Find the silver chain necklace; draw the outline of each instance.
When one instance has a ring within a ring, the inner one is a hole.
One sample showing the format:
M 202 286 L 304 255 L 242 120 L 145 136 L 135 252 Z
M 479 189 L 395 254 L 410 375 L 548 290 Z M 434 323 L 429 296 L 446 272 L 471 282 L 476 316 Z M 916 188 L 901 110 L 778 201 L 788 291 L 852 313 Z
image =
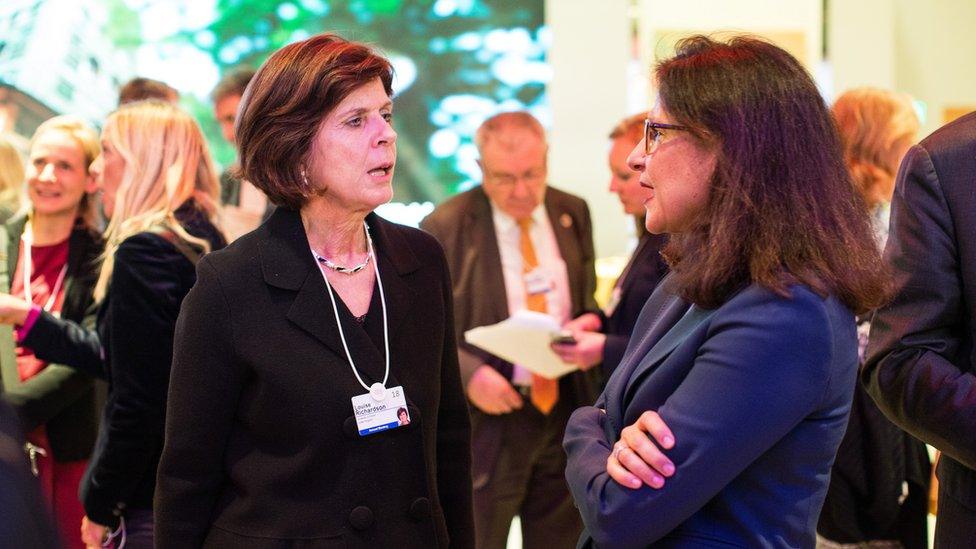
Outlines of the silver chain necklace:
M 353 275 L 363 270 L 369 263 L 373 253 L 372 251 L 371 240 L 368 230 L 365 230 L 367 242 L 367 254 L 363 262 L 353 267 L 348 267 L 339 265 L 313 251 L 313 254 L 316 260 L 332 271 L 348 275 Z

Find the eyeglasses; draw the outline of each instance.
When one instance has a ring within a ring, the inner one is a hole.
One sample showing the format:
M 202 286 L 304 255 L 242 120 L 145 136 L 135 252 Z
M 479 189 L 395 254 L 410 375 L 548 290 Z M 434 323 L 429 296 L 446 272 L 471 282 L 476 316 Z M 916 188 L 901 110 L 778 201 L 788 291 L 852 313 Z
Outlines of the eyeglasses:
M 656 150 L 660 143 L 663 134 L 660 130 L 672 130 L 689 131 L 692 129 L 685 126 L 662 123 L 651 122 L 649 118 L 644 120 L 644 152 L 645 156 L 652 154 Z
M 539 169 L 537 170 L 531 170 L 520 175 L 505 173 L 485 171 L 485 178 L 491 180 L 495 185 L 505 187 L 513 187 L 520 179 L 530 185 L 536 184 L 545 179 L 546 175 L 545 170 Z

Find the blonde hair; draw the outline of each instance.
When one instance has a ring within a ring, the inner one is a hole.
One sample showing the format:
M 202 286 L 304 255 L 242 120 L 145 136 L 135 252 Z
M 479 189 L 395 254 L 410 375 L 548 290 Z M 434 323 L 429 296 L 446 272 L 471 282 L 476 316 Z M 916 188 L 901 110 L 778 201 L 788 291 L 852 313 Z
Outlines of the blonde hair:
M 858 88 L 847 91 L 836 100 L 831 110 L 840 135 L 845 161 L 856 187 L 869 209 L 890 200 L 900 160 L 899 152 L 913 141 L 920 125 L 910 96 L 876 88 Z
M 79 117 L 70 115 L 61 115 L 49 119 L 42 123 L 35 131 L 30 141 L 30 148 L 33 149 L 34 144 L 43 134 L 58 130 L 74 140 L 83 153 L 85 174 L 89 176 L 91 164 L 101 151 L 100 143 L 98 134 L 89 124 Z M 82 195 L 78 208 L 77 218 L 86 226 L 94 229 L 97 225 L 97 218 L 94 198 L 87 192 Z
M 9 214 L 17 211 L 21 206 L 25 176 L 25 167 L 24 160 L 17 148 L 7 136 L 0 134 L 0 206 L 9 209 Z
M 642 112 L 627 117 L 620 121 L 611 131 L 609 135 L 609 139 L 627 138 L 636 145 L 644 136 L 644 124 L 647 117 L 647 112 Z
M 174 105 L 159 101 L 142 101 L 124 105 L 108 117 L 102 138 L 111 145 L 125 161 L 122 179 L 117 191 L 111 219 L 106 230 L 106 248 L 102 268 L 95 289 L 95 298 L 99 301 L 104 298 L 114 265 L 114 254 L 122 242 L 130 236 L 157 228 L 168 229 L 185 241 L 207 252 L 211 249 L 208 241 L 191 235 L 182 228 L 173 213 L 191 198 L 212 221 L 215 217 L 218 192 L 218 180 L 203 134 L 194 119 Z

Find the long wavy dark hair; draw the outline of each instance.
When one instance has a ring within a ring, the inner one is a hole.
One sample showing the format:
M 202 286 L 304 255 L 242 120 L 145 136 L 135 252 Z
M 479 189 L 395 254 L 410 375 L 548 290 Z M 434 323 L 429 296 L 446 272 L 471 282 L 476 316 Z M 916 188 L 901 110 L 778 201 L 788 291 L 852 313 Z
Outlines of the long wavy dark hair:
M 682 297 L 705 308 L 717 308 L 739 290 L 753 282 L 788 297 L 790 284 L 805 284 L 820 295 L 834 294 L 856 313 L 883 305 L 889 291 L 889 278 L 874 242 L 866 209 L 852 183 L 842 157 L 839 138 L 828 109 L 815 84 L 797 60 L 781 48 L 753 37 L 737 36 L 724 43 L 701 35 L 679 41 L 676 56 L 659 63 L 655 70 L 661 104 L 677 124 L 690 126 L 697 137 L 713 144 L 718 155 L 708 203 L 697 225 L 686 233 L 673 235 L 664 253 L 672 267 L 677 291 Z

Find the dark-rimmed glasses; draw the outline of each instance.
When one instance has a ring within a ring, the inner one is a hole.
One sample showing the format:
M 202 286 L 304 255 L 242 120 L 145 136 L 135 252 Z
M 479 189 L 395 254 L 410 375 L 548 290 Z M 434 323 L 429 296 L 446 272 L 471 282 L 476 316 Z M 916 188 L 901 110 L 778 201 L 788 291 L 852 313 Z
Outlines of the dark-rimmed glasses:
M 660 143 L 663 133 L 659 130 L 672 130 L 689 131 L 692 129 L 685 126 L 670 124 L 653 122 L 649 119 L 645 119 L 644 124 L 644 152 L 645 156 L 652 154 L 656 150 Z

